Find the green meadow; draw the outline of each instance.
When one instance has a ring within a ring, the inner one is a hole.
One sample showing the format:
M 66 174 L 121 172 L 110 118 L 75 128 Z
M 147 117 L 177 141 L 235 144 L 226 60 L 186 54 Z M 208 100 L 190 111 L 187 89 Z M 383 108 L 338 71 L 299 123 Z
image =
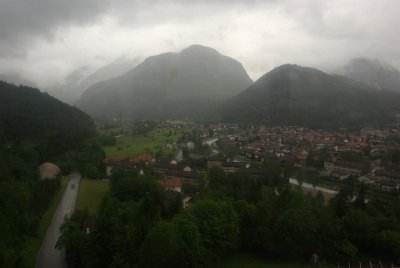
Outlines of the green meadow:
M 125 136 L 117 137 L 117 141 L 116 145 L 112 146 L 104 146 L 103 149 L 107 156 L 123 155 L 131 157 L 144 153 L 151 153 L 153 154 L 160 151 L 165 154 L 172 153 L 174 152 L 173 148 L 169 148 L 165 145 L 171 144 L 177 141 L 183 136 L 184 130 L 166 129 L 156 128 L 151 131 L 145 135 L 131 136 Z
M 108 180 L 99 180 L 83 179 L 80 184 L 79 189 L 76 205 L 76 209 L 82 210 L 87 209 L 90 214 L 96 214 L 104 197 L 109 191 L 110 186 Z

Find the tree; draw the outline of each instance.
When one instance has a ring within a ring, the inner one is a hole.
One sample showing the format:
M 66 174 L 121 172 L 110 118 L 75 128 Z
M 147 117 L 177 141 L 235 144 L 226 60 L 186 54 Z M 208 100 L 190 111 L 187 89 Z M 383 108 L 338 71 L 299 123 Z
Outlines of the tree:
M 340 217 L 345 215 L 349 207 L 349 201 L 351 197 L 350 190 L 348 187 L 342 187 L 339 191 L 329 202 L 330 207 L 332 208 L 335 214 L 335 215 Z
M 314 164 L 314 155 L 312 151 L 310 151 L 307 156 L 306 161 L 308 167 L 310 167 L 314 166 L 315 162 Z
M 197 266 L 201 261 L 201 252 L 204 251 L 201 244 L 201 236 L 197 226 L 193 218 L 185 214 L 180 214 L 171 221 L 174 227 L 175 232 L 177 236 L 178 246 L 181 252 L 184 253 L 185 258 L 191 266 Z
M 309 176 L 308 174 L 308 178 L 314 189 L 315 189 L 318 184 L 319 184 L 320 178 L 318 175 L 314 174 L 310 174 Z
M 228 182 L 226 178 L 226 176 L 224 172 L 221 168 L 217 167 L 211 167 L 207 175 L 207 178 L 209 182 L 209 187 L 214 190 L 221 191 L 226 193 L 229 186 L 228 187 Z
M 365 207 L 365 194 L 367 187 L 368 186 L 364 183 L 361 183 L 360 187 L 359 188 L 358 194 L 354 202 L 353 206 L 360 209 L 364 209 Z
M 246 250 L 253 250 L 258 248 L 257 239 L 257 211 L 256 206 L 248 203 L 242 200 L 235 202 L 234 206 L 239 218 L 239 226 L 240 232 L 239 236 L 240 242 L 241 247 Z
M 304 181 L 304 175 L 302 170 L 298 171 L 296 174 L 296 178 L 298 182 L 299 187 L 301 188 L 302 185 Z
M 354 209 L 350 209 L 347 213 L 342 219 L 342 227 L 350 241 L 360 249 L 371 249 L 372 235 L 374 234 L 373 230 L 374 230 L 373 222 L 370 216 L 364 211 Z
M 57 242 L 56 247 L 58 249 L 65 249 L 66 255 L 66 259 L 68 266 L 73 267 L 81 267 L 84 265 L 85 251 L 87 240 L 86 235 L 84 231 L 81 227 L 82 220 L 87 216 L 87 212 L 76 211 L 71 219 L 67 219 L 61 226 L 60 229 L 61 235 Z
M 385 230 L 380 232 L 376 235 L 376 248 L 377 252 L 380 252 L 383 256 L 394 259 L 399 257 L 400 255 L 400 233 L 395 231 L 389 230 Z
M 190 212 L 195 218 L 201 237 L 202 243 L 205 249 L 205 258 L 207 259 L 214 260 L 226 255 L 238 246 L 238 242 L 239 226 L 238 217 L 231 204 L 221 201 L 203 200 L 192 206 Z
M 151 229 L 142 245 L 140 252 L 140 258 L 139 263 L 141 267 L 150 267 L 154 268 L 159 267 L 172 267 L 172 265 L 175 261 L 174 258 L 177 254 L 179 249 L 178 244 L 178 239 L 173 224 L 165 221 L 160 221 Z
M 303 209 L 289 209 L 278 218 L 274 226 L 273 233 L 276 249 L 280 252 L 284 252 L 300 259 L 305 258 L 317 250 L 318 250 L 320 245 L 317 231 L 318 229 L 318 222 L 314 215 L 309 210 Z
M 263 187 L 261 179 L 257 178 L 252 178 L 251 180 L 250 178 L 250 183 L 247 195 L 247 201 L 253 204 L 255 204 L 262 199 L 262 189 Z

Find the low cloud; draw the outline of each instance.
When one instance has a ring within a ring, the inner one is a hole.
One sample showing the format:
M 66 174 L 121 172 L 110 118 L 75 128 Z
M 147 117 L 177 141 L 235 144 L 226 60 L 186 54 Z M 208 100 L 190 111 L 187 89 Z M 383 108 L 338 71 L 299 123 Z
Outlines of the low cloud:
M 114 0 L 72 0 L 68 1 L 50 0 L 0 0 L 0 73 L 16 73 L 44 88 L 60 82 L 72 71 L 83 66 L 95 68 L 107 63 L 123 54 L 144 57 L 169 51 L 178 51 L 194 43 L 214 47 L 222 53 L 241 61 L 254 80 L 277 65 L 288 63 L 302 64 L 330 71 L 354 57 L 364 57 L 378 59 L 400 67 L 400 54 L 398 50 L 400 43 L 400 16 L 396 15 L 400 7 L 400 0 L 345 0 L 325 1 L 313 0 L 229 1 L 225 0 L 209 1 Z

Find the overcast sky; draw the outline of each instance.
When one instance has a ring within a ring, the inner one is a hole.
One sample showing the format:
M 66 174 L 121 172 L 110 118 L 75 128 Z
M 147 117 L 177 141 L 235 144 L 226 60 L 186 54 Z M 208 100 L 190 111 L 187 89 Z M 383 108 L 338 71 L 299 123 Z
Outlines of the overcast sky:
M 278 65 L 286 63 L 294 63 L 328 70 L 343 64 L 349 59 L 355 57 L 365 57 L 381 60 L 400 68 L 400 0 L 394 0 L 244 0 L 173 0 L 169 1 L 151 0 L 0 0 L 0 74 L 17 74 L 36 83 L 40 87 L 45 88 L 62 81 L 73 70 L 82 67 L 97 68 L 123 55 L 144 57 L 170 51 L 178 51 L 192 44 L 200 44 L 212 47 L 224 54 L 240 61 L 253 79 L 257 78 Z

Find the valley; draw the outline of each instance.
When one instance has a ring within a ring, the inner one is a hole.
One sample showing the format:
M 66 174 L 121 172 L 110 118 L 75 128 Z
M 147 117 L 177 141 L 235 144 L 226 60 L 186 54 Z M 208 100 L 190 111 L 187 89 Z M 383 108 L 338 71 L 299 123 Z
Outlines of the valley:
M 240 62 L 211 48 L 199 45 L 192 45 L 179 51 L 150 56 L 142 60 L 123 60 L 87 75 L 83 68 L 70 75 L 71 81 L 58 88 L 59 92 L 71 90 L 66 96 L 77 99 L 76 90 L 83 92 L 75 106 L 67 104 L 38 89 L 0 81 L 0 205 L 2 218 L 0 222 L 0 267 L 31 267 L 37 247 L 36 267 L 232 267 L 339 267 L 368 266 L 395 267 L 400 253 L 400 94 L 396 91 L 398 70 L 375 61 L 356 60 L 343 67 L 342 76 L 327 73 L 314 68 L 291 64 L 277 66 L 253 82 Z

